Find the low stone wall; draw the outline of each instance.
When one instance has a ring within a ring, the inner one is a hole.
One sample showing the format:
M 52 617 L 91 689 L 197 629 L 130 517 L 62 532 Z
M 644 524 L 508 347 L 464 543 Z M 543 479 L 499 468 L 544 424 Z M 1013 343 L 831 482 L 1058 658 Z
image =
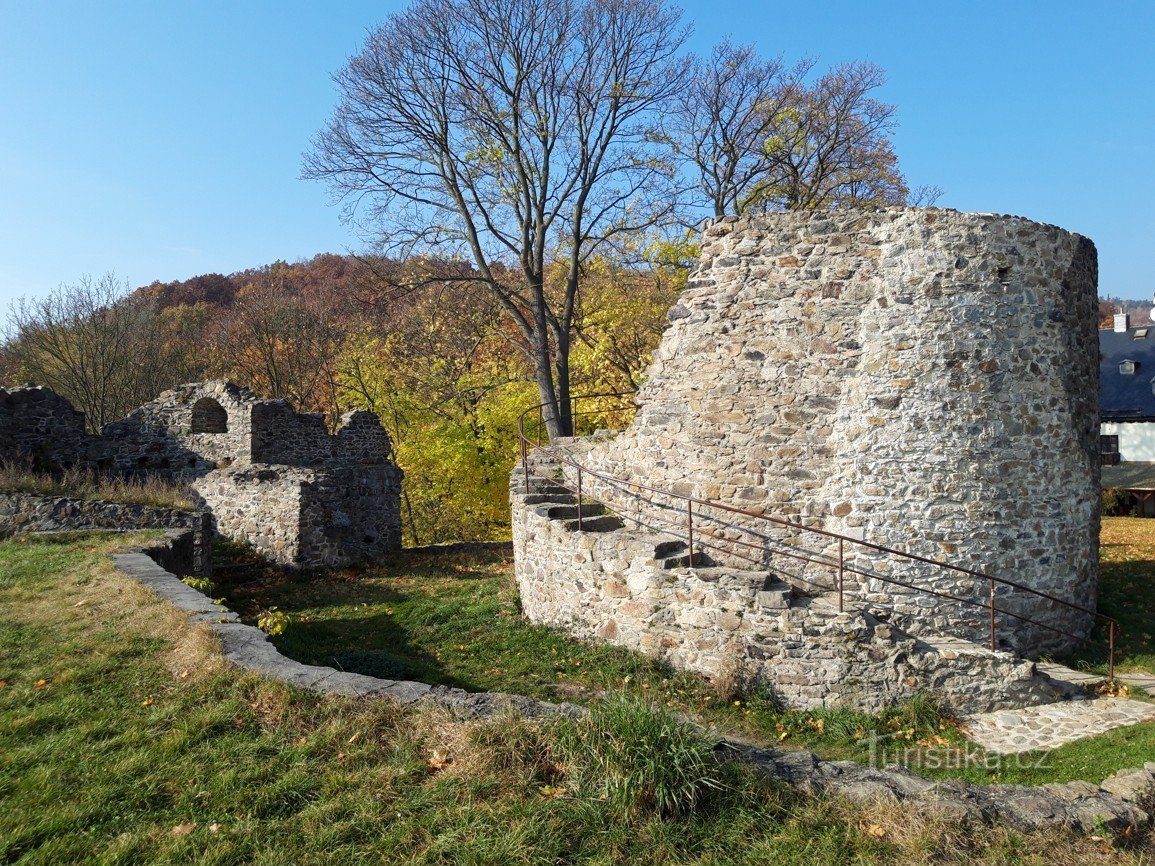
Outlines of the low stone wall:
M 143 529 L 188 530 L 169 539 L 174 549 L 168 561 L 178 572 L 206 576 L 211 574 L 211 554 L 212 532 L 209 515 L 203 512 L 92 500 L 0 491 L 0 536 L 42 532 L 95 531 L 129 531 Z
M 960 780 L 934 781 L 900 769 L 876 769 L 848 761 L 828 762 L 809 752 L 756 748 L 723 740 L 715 746 L 719 759 L 743 760 L 759 772 L 809 794 L 835 796 L 862 802 L 902 802 L 915 811 L 946 817 L 961 824 L 999 822 L 1027 832 L 1057 828 L 1096 833 L 1105 827 L 1120 833 L 1148 825 L 1151 820 L 1143 808 L 1155 785 L 1155 763 L 1119 772 L 1099 785 L 1083 781 L 1034 787 L 1007 785 L 978 785 Z M 188 586 L 158 564 L 171 539 L 114 556 L 120 570 L 213 631 L 220 640 L 225 658 L 242 669 L 322 694 L 391 699 L 403 704 L 432 703 L 469 718 L 490 718 L 513 711 L 528 716 L 582 715 L 585 709 L 569 704 L 553 704 L 518 695 L 486 692 L 479 693 L 409 681 L 392 681 L 296 662 L 281 655 L 261 630 L 241 623 L 237 615 Z
M 570 704 L 555 704 L 522 696 L 491 692 L 471 693 L 460 689 L 417 682 L 387 680 L 321 666 L 303 664 L 283 656 L 260 629 L 242 623 L 239 616 L 183 582 L 161 564 L 173 556 L 174 543 L 179 545 L 181 532 L 174 532 L 161 541 L 114 555 L 114 561 L 122 573 L 155 592 L 158 596 L 189 615 L 189 620 L 209 628 L 220 641 L 225 658 L 242 669 L 301 688 L 325 694 L 358 697 L 388 698 L 403 704 L 430 703 L 471 718 L 495 717 L 513 711 L 528 717 L 556 715 L 581 715 L 585 710 Z

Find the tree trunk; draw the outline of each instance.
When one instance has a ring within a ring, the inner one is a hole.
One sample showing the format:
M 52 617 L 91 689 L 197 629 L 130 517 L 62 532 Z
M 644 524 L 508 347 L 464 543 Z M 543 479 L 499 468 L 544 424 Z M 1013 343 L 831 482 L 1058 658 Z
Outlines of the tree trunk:
M 546 333 L 543 329 L 538 331 L 533 348 L 534 374 L 538 388 L 541 407 L 541 415 L 544 420 L 548 439 L 553 441 L 560 437 L 570 435 L 567 427 L 563 426 L 563 421 L 559 408 L 559 402 L 554 380 L 552 362 Z

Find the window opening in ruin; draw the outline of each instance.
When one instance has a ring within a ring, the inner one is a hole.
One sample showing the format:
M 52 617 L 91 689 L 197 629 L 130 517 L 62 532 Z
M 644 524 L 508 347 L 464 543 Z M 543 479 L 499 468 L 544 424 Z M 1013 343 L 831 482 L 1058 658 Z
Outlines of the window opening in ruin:
M 1010 282 L 1010 278 L 1011 268 L 1008 266 L 997 267 L 997 278 L 1000 283 L 1005 285 Z
M 228 433 L 227 419 L 227 412 L 216 400 L 207 397 L 199 400 L 193 405 L 190 433 Z

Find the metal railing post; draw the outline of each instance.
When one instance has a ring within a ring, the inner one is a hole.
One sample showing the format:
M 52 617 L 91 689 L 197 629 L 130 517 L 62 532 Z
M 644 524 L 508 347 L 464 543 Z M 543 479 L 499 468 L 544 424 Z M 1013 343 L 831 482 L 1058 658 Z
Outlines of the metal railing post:
M 530 485 L 527 455 L 527 443 L 525 437 L 519 432 L 521 443 L 520 447 L 525 483 L 525 493 L 529 495 L 530 489 Z
M 839 538 L 838 547 L 838 593 L 839 613 L 844 612 L 844 542 L 842 538 Z
M 536 436 L 537 445 L 540 447 L 542 443 L 543 410 L 542 405 L 537 406 L 538 414 Z
M 693 523 L 693 501 L 687 500 L 687 521 L 688 543 L 688 551 L 689 567 L 694 568 L 694 546 Z
M 992 576 L 989 580 L 989 605 L 990 637 L 990 647 L 992 651 L 997 651 L 996 630 L 995 601 L 995 581 Z
M 577 468 L 577 516 L 578 530 L 583 531 L 583 523 L 582 488 L 582 469 L 580 465 Z

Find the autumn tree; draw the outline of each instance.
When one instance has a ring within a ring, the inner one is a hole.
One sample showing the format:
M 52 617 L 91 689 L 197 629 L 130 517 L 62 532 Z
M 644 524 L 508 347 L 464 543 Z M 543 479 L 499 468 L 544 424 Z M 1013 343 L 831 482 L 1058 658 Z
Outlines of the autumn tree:
M 405 260 L 416 253 L 466 258 L 474 271 L 462 279 L 485 287 L 512 325 L 517 346 L 529 362 L 551 436 L 570 434 L 570 350 L 584 269 L 594 256 L 610 254 L 616 241 L 669 218 L 678 200 L 672 189 L 677 173 L 660 126 L 663 107 L 685 86 L 687 62 L 679 56 L 686 34 L 677 11 L 660 0 L 419 0 L 372 32 L 363 48 L 335 78 L 342 98 L 329 125 L 317 136 L 305 161 L 305 176 L 326 181 L 347 207 L 344 215 L 381 239 L 384 251 Z M 562 261 L 562 279 L 547 285 L 547 267 Z
M 278 262 L 238 291 L 229 309 L 219 312 L 211 336 L 214 373 L 239 380 L 264 396 L 287 400 L 300 410 L 325 412 L 331 418 L 339 413 L 336 398 L 336 363 L 344 338 L 343 329 L 321 300 L 302 296 L 291 282 L 290 266 Z
M 198 376 L 202 368 L 188 337 L 188 323 L 163 313 L 148 299 L 129 296 L 128 286 L 111 273 L 96 279 L 87 276 L 75 283 L 62 285 L 44 297 L 18 300 L 9 319 L 12 330 L 8 351 L 23 379 L 54 389 L 85 413 L 88 425 L 93 432 L 174 385 Z

